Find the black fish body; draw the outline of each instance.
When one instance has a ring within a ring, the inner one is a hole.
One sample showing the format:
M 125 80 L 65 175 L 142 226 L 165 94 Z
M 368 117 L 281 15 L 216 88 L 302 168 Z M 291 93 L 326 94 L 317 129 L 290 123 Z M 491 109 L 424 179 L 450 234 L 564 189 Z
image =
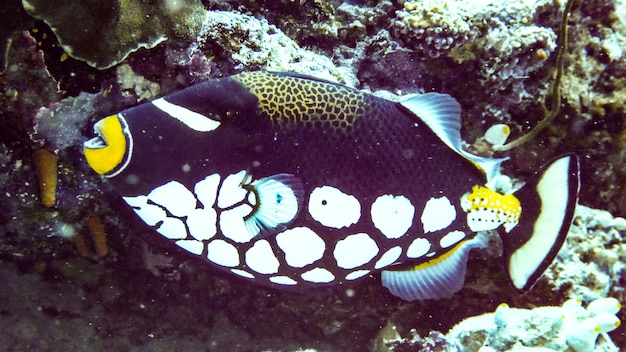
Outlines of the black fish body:
M 440 185 L 448 184 L 458 185 L 459 198 L 466 190 L 462 186 L 486 182 L 484 175 L 467 160 L 445 146 L 425 125 L 396 103 L 345 87 L 323 82 L 313 82 L 343 91 L 356 95 L 362 103 L 355 113 L 361 112 L 365 117 L 353 117 L 352 124 L 330 116 L 335 107 L 323 101 L 317 121 L 296 123 L 296 119 L 303 120 L 302 116 L 273 121 L 256 109 L 258 99 L 232 78 L 204 82 L 167 97 L 193 110 L 221 119 L 224 132 L 207 137 L 198 131 L 192 137 L 187 126 L 146 104 L 133 108 L 136 115 L 146 117 L 132 122 L 142 131 L 141 136 L 133 135 L 135 143 L 151 145 L 151 152 L 142 154 L 141 162 L 129 164 L 125 174 L 142 174 L 148 170 L 154 170 L 144 176 L 161 179 L 146 179 L 141 185 L 147 187 L 142 189 L 135 184 L 119 191 L 141 194 L 170 179 L 173 165 L 163 162 L 164 158 L 190 164 L 192 169 L 210 170 L 209 164 L 219 165 L 219 171 L 241 169 L 242 165 L 258 178 L 286 171 L 301 176 L 305 184 L 333 180 L 353 190 L 366 197 L 372 195 L 372 187 L 383 187 L 388 191 L 411 191 L 426 194 L 442 190 L 433 181 L 441 179 Z M 470 175 L 456 175 L 461 182 L 450 182 L 441 178 L 449 176 L 448 167 L 463 167 Z M 233 99 L 218 93 L 231 92 L 238 97 Z M 183 173 L 181 168 L 181 178 L 194 173 Z M 196 100 L 189 99 L 191 93 Z
M 502 160 L 474 157 L 460 148 L 460 106 L 448 95 L 430 93 L 394 102 L 333 83 L 295 75 L 255 72 L 211 80 L 106 118 L 94 127 L 100 136 L 85 143 L 85 156 L 94 170 L 105 175 L 144 222 L 181 247 L 233 273 L 262 283 L 297 287 L 350 281 L 383 269 L 383 284 L 396 295 L 409 300 L 442 297 L 459 290 L 462 284 L 468 250 L 487 245 L 484 236 L 475 233 L 505 225 L 508 267 L 521 256 L 530 257 L 530 269 L 509 269 L 514 285 L 520 289 L 528 289 L 552 260 L 565 238 L 576 202 L 578 182 L 576 157 L 564 156 L 548 166 L 515 195 L 502 195 L 485 187 Z M 556 220 L 546 220 L 545 209 L 553 195 L 541 195 L 541 185 L 564 199 L 548 205 L 557 213 Z M 549 247 L 547 253 L 531 254 L 535 245 Z M 553 233 L 541 240 L 539 230 Z M 534 209 L 525 211 L 524 202 Z M 516 231 L 523 228 L 526 233 L 517 235 Z

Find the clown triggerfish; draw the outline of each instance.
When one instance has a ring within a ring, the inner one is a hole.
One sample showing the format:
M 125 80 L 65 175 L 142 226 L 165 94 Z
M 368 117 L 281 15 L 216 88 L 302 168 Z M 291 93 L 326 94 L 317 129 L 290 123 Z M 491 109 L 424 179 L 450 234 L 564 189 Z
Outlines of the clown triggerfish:
M 509 277 L 518 290 L 528 290 L 537 281 L 561 248 L 571 223 L 578 194 L 578 158 L 570 154 L 558 157 L 534 175 L 522 188 L 510 194 L 497 193 L 492 185 L 503 159 L 481 158 L 461 149 L 459 103 L 447 94 L 429 93 L 411 96 L 397 103 L 341 85 L 295 74 L 254 72 L 207 81 L 103 119 L 94 125 L 96 137 L 84 142 L 84 154 L 92 170 L 107 177 L 133 211 L 155 231 L 181 248 L 239 276 L 269 285 L 305 287 L 346 283 L 382 270 L 382 282 L 393 294 L 407 300 L 447 297 L 462 288 L 469 251 L 488 244 L 486 231 L 499 228 Z

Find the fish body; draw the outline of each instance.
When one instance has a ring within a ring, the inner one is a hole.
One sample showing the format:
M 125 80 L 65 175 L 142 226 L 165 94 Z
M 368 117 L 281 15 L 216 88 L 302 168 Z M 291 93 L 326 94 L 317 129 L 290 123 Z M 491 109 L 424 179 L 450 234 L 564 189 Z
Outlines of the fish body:
M 576 157 L 570 154 L 552 161 L 515 194 L 499 194 L 488 186 L 495 177 L 501 160 L 473 156 L 461 149 L 459 104 L 447 94 L 429 93 L 394 102 L 338 84 L 293 74 L 252 72 L 204 82 L 151 102 L 102 119 L 94 127 L 97 136 L 84 144 L 85 157 L 93 170 L 107 177 L 126 202 L 146 224 L 177 245 L 237 275 L 265 284 L 300 287 L 345 283 L 381 270 L 383 283 L 395 295 L 408 300 L 445 297 L 462 288 L 467 257 L 471 248 L 484 247 L 487 241 L 483 231 L 501 228 L 508 270 L 513 283 L 519 290 L 529 289 L 553 259 L 564 240 L 572 218 L 578 190 L 578 166 Z

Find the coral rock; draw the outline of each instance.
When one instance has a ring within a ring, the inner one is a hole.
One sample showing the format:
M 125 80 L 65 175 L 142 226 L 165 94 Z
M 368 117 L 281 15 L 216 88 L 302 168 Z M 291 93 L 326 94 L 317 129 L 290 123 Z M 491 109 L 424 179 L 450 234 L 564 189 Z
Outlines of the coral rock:
M 581 301 L 576 299 L 567 300 L 561 307 L 537 307 L 533 309 L 525 309 L 511 308 L 506 304 L 502 304 L 492 313 L 468 318 L 453 327 L 446 336 L 449 339 L 457 339 L 465 345 L 488 347 L 498 351 L 513 351 L 525 348 L 529 349 L 563 351 L 568 350 L 567 345 L 578 352 L 590 352 L 595 350 L 612 351 L 618 351 L 606 332 L 610 332 L 619 326 L 620 321 L 615 314 L 619 308 L 619 302 L 612 298 L 603 298 L 600 302 L 590 303 L 589 307 L 600 306 L 610 306 L 612 311 L 598 314 L 590 309 L 584 309 L 581 305 Z M 603 334 L 603 340 L 598 339 L 598 334 Z
M 199 1 L 104 1 L 96 0 L 84 1 L 46 0 L 22 0 L 24 7 L 29 14 L 36 18 L 44 20 L 52 29 L 67 54 L 94 67 L 102 69 L 110 67 L 120 62 L 131 53 L 141 48 L 152 48 L 169 37 L 193 37 L 204 17 L 204 10 Z
M 329 58 L 299 47 L 297 43 L 288 37 L 280 30 L 263 19 L 259 20 L 254 17 L 233 12 L 217 11 L 207 12 L 207 17 L 198 40 L 204 51 L 213 51 L 217 55 L 228 57 L 236 70 L 251 69 L 263 69 L 273 71 L 288 71 L 311 75 L 333 81 L 354 81 L 354 79 L 340 73 Z

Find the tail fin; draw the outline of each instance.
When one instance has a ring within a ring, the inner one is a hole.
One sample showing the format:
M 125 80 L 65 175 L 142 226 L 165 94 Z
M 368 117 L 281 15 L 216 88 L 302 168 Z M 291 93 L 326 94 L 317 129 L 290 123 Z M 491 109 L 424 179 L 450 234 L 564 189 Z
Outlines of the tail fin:
M 536 282 L 551 263 L 562 246 L 571 225 L 578 196 L 579 184 L 579 171 L 578 158 L 573 154 L 567 154 L 552 161 L 538 171 L 522 188 L 515 192 L 515 196 L 519 199 L 522 207 L 522 214 L 518 225 L 508 233 L 503 235 L 503 244 L 506 263 L 511 281 L 518 290 L 525 291 L 529 290 Z

